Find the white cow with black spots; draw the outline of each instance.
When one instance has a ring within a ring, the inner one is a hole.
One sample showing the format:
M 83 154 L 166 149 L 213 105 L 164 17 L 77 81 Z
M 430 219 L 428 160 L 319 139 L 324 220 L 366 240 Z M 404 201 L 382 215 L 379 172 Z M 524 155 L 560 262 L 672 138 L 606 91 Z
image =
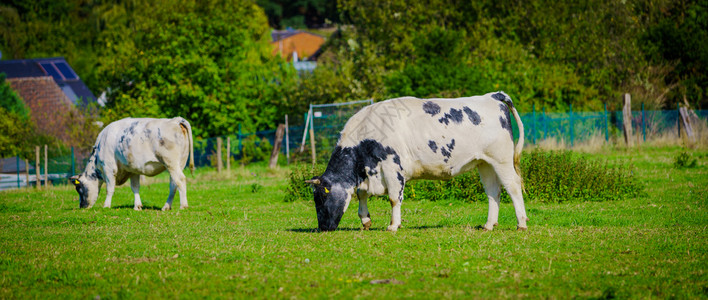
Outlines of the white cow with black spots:
M 401 226 L 401 207 L 405 182 L 416 179 L 448 179 L 475 168 L 479 171 L 489 202 L 488 217 L 484 229 L 492 231 L 498 219 L 501 185 L 505 188 L 513 201 L 519 230 L 526 230 L 527 220 L 522 193 L 522 181 L 519 169 L 519 158 L 524 144 L 523 125 L 510 97 L 501 91 L 478 96 L 450 99 L 421 99 L 406 97 L 387 100 L 367 106 L 349 119 L 341 133 L 340 138 L 324 173 L 307 181 L 314 185 L 314 196 L 319 228 L 324 231 L 335 231 L 355 192 L 359 199 L 359 216 L 366 230 L 372 225 L 367 206 L 367 196 L 388 194 L 392 208 L 391 222 L 386 230 L 395 231 Z M 513 113 L 520 132 L 518 143 L 514 145 L 509 110 Z
M 134 210 L 142 210 L 142 203 L 139 195 L 140 175 L 154 176 L 166 170 L 170 173 L 170 192 L 162 211 L 171 209 L 175 191 L 179 189 L 180 199 L 180 208 L 187 208 L 186 179 L 183 170 L 189 157 L 190 171 L 194 171 L 194 161 L 192 131 L 188 121 L 180 117 L 169 119 L 135 118 L 127 118 L 111 123 L 102 130 L 98 136 L 84 172 L 71 178 L 79 195 L 81 208 L 91 208 L 96 202 L 102 183 L 106 183 L 107 194 L 104 207 L 110 208 L 115 186 L 125 183 L 129 178 L 134 196 Z

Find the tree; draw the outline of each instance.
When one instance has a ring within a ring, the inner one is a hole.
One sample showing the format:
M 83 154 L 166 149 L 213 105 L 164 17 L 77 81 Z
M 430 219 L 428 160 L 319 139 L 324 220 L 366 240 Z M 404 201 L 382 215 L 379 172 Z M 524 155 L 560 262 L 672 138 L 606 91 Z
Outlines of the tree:
M 272 28 L 282 29 L 287 27 L 298 28 L 319 28 L 325 26 L 329 23 L 335 23 L 339 22 L 339 15 L 337 11 L 337 0 L 256 0 L 257 4 L 263 8 L 268 18 L 269 24 Z
M 0 157 L 9 157 L 18 155 L 25 158 L 31 157 L 34 152 L 35 145 L 51 142 L 53 140 L 49 137 L 36 134 L 36 127 L 30 117 L 30 111 L 24 103 L 10 87 L 10 86 L 5 80 L 5 74 L 0 72 Z
M 236 130 L 240 123 L 246 131 L 272 127 L 280 120 L 289 105 L 282 95 L 282 90 L 291 83 L 295 75 L 294 68 L 271 55 L 267 21 L 261 9 L 249 1 L 230 0 L 201 2 L 172 0 L 153 3 L 142 3 L 125 19 L 121 13 L 115 21 L 123 24 L 102 34 L 102 40 L 106 47 L 106 52 L 100 60 L 99 74 L 111 91 L 106 109 L 103 114 L 107 121 L 129 116 L 136 117 L 185 117 L 192 123 L 194 134 L 203 137 L 222 135 Z

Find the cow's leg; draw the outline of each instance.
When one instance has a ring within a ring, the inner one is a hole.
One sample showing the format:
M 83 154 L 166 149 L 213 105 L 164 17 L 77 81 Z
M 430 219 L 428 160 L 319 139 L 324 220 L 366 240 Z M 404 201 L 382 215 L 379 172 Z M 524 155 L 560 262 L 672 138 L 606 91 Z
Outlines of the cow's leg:
M 517 230 L 526 230 L 527 228 L 526 222 L 528 221 L 522 194 L 521 177 L 516 172 L 512 162 L 506 164 L 496 165 L 495 170 L 500 181 L 512 199 L 517 219 Z
M 486 193 L 488 197 L 489 206 L 487 223 L 483 227 L 487 230 L 493 230 L 494 226 L 498 225 L 498 217 L 500 201 L 500 184 L 497 175 L 492 166 L 484 162 L 479 165 L 478 170 Z
M 114 193 L 115 187 L 115 182 L 112 180 L 107 179 L 105 182 L 106 184 L 106 193 L 107 191 L 106 199 L 104 203 L 104 208 L 110 208 L 111 206 L 112 197 Z
M 140 209 L 141 211 L 143 206 L 139 195 L 140 183 L 140 175 L 138 174 L 134 174 L 130 177 L 131 187 L 132 191 L 134 195 L 134 210 L 139 211 Z
M 405 180 L 400 172 L 393 172 L 393 174 L 384 174 L 385 178 L 390 201 L 392 208 L 391 222 L 387 229 L 389 231 L 396 231 L 401 225 L 401 206 L 403 199 L 403 191 L 405 184 Z M 398 165 L 396 165 L 394 170 L 398 169 Z M 392 165 L 390 168 L 394 168 Z
M 166 202 L 162 209 L 162 211 L 164 211 L 171 210 L 172 206 L 173 199 L 176 192 L 177 186 L 175 182 L 171 176 L 170 178 L 170 185 L 169 194 Z
M 362 190 L 358 190 L 357 192 L 357 196 L 359 200 L 359 205 L 358 214 L 362 222 L 364 229 L 365 230 L 369 230 L 370 227 L 372 223 L 371 222 L 370 215 L 368 210 L 367 203 L 368 194 L 367 192 Z
M 186 177 L 181 169 L 175 168 L 168 169 L 171 179 L 175 184 L 179 192 L 180 196 L 180 209 L 188 208 L 187 196 L 186 185 Z

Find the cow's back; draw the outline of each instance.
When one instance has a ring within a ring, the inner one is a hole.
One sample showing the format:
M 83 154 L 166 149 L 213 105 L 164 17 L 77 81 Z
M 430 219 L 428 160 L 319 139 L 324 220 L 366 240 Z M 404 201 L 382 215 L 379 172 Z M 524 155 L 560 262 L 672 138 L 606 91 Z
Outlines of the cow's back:
M 111 123 L 100 133 L 95 148 L 104 164 L 113 164 L 119 172 L 136 173 L 152 176 L 164 171 L 166 162 L 185 164 L 189 154 L 188 142 L 179 123 L 182 118 L 164 119 L 142 118 L 126 118 Z
M 449 99 L 421 99 L 410 97 L 395 98 L 368 106 L 350 118 L 342 132 L 339 143 L 343 147 L 354 147 L 361 141 L 367 139 L 375 140 L 385 146 L 393 148 L 401 158 L 401 163 L 409 178 L 448 178 L 474 167 L 476 161 L 492 159 L 513 160 L 513 141 L 511 137 L 508 110 L 505 104 L 492 98 L 489 95 Z

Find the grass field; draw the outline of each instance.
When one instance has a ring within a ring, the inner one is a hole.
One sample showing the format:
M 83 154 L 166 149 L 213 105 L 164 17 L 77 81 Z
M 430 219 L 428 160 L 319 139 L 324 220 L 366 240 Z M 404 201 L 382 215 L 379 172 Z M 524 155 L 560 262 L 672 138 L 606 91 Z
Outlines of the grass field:
M 390 204 L 381 200 L 369 201 L 373 222 L 372 231 L 361 231 L 354 201 L 345 215 L 337 232 L 318 233 L 313 201 L 283 202 L 287 169 L 270 171 L 259 165 L 235 170 L 229 178 L 222 178 L 203 168 L 188 182 L 189 210 L 160 211 L 169 190 L 165 173 L 140 190 L 145 210 L 133 211 L 129 184 L 117 189 L 111 210 L 102 208 L 105 187 L 93 209 L 79 209 L 78 197 L 72 186 L 54 187 L 47 190 L 21 190 L 0 193 L 0 298 L 280 298 L 588 298 L 708 298 L 708 151 L 692 151 L 699 163 L 695 168 L 675 169 L 672 164 L 681 148 L 646 148 L 630 150 L 606 150 L 604 154 L 590 154 L 591 159 L 631 162 L 646 188 L 646 196 L 605 202 L 573 202 L 562 204 L 526 203 L 530 220 L 528 232 L 517 232 L 512 205 L 503 202 L 498 229 L 488 233 L 474 228 L 486 221 L 487 203 L 403 201 L 403 226 L 396 234 L 385 231 L 390 215 Z

